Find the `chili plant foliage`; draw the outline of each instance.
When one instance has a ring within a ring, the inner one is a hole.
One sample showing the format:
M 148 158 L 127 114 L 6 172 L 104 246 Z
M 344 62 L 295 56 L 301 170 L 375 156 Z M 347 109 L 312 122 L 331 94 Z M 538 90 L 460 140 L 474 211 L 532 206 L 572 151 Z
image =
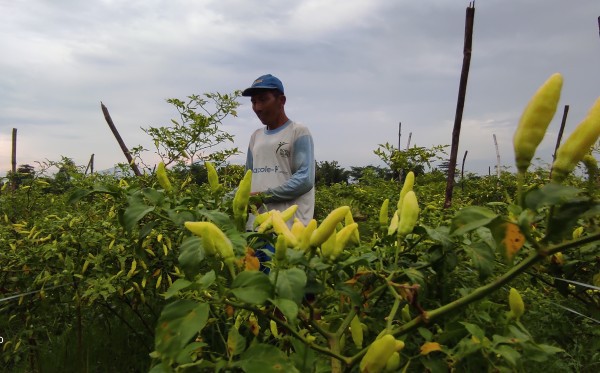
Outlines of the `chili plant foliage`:
M 240 231 L 226 204 L 213 211 L 199 205 L 188 211 L 192 221 L 212 221 L 229 238 L 238 259 L 233 271 L 229 270 L 220 256 L 207 247 L 211 241 L 184 231 L 178 260 L 185 277 L 177 279 L 164 295 L 169 302 L 158 320 L 155 338 L 155 372 L 189 368 L 217 369 L 308 371 L 356 369 L 373 341 L 387 334 L 404 343 L 399 353 L 402 366 L 411 366 L 417 369 L 495 367 L 516 369 L 531 361 L 540 361 L 562 349 L 536 342 L 521 320 L 509 315 L 509 283 L 525 272 L 572 251 L 596 251 L 600 234 L 593 223 L 600 206 L 582 190 L 555 184 L 549 184 L 525 192 L 523 205 L 507 205 L 504 215 L 485 207 L 473 206 L 457 211 L 450 226 L 432 227 L 421 225 L 399 235 L 389 227 L 353 243 L 349 239 L 336 246 L 336 239 L 348 227 L 352 226 L 350 208 L 333 211 L 334 219 L 325 218 L 318 227 L 328 226 L 327 240 L 320 239 L 302 250 L 299 243 L 284 243 L 283 250 L 278 246 L 284 233 L 265 229 L 254 232 Z M 488 303 L 488 323 L 462 322 L 461 312 L 497 291 L 504 293 L 502 303 Z M 455 281 L 449 280 L 459 267 L 472 269 L 479 277 L 480 285 L 462 294 Z M 261 271 L 255 255 L 268 242 L 277 248 L 273 259 L 263 264 L 270 272 Z M 357 316 L 364 334 L 361 344 L 353 343 L 351 325 Z M 322 255 L 331 250 L 330 245 L 340 251 L 334 255 Z M 573 230 L 583 233 L 573 239 Z
M 160 174 L 120 180 L 100 176 L 78 179 L 66 195 L 46 195 L 47 180 L 32 178 L 12 192 L 5 188 L 0 196 L 0 313 L 1 359 L 12 370 L 39 370 L 41 366 L 78 371 L 88 369 L 87 355 L 100 361 L 100 352 L 93 340 L 104 334 L 119 338 L 106 354 L 122 365 L 107 366 L 107 370 L 284 372 L 477 371 L 530 371 L 565 357 L 563 346 L 543 332 L 551 327 L 565 333 L 569 328 L 551 324 L 544 298 L 558 299 L 552 289 L 578 303 L 563 308 L 591 323 L 600 304 L 600 241 L 597 173 L 589 171 L 589 183 L 547 183 L 547 175 L 521 173 L 496 180 L 493 200 L 465 193 L 463 200 L 478 203 L 450 210 L 439 209 L 443 194 L 437 175 L 407 175 L 404 184 L 366 178 L 355 185 L 332 185 L 319 202 L 318 217 L 306 225 L 293 220 L 293 211 L 256 211 L 248 190 L 251 174 L 239 175 L 235 194 L 224 181 L 223 169 L 204 164 L 212 182 L 196 185 L 191 176 L 160 167 Z M 129 366 L 122 354 L 135 355 L 137 364 Z M 249 232 L 247 219 L 254 214 L 254 221 Z M 567 317 L 561 326 L 576 324 Z M 590 364 L 599 357 L 589 353 Z

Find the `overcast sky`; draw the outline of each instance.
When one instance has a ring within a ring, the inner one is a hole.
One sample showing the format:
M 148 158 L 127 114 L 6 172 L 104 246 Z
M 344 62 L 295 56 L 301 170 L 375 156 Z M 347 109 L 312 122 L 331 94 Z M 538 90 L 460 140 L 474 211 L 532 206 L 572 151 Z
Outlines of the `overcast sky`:
M 448 0 L 133 0 L 0 0 L 0 177 L 10 169 L 12 128 L 18 131 L 17 164 L 31 164 L 68 157 L 84 167 L 94 153 L 96 171 L 126 161 L 101 112 L 100 101 L 106 105 L 127 146 L 141 145 L 150 150 L 143 157 L 148 164 L 157 163 L 152 143 L 140 127 L 168 125 L 178 112 L 165 100 L 210 92 L 228 93 L 248 87 L 260 74 L 271 73 L 283 80 L 287 97 L 286 112 L 291 119 L 305 123 L 314 135 L 316 161 L 337 161 L 343 167 L 383 164 L 372 152 L 382 143 L 398 144 L 398 123 L 402 121 L 402 147 L 412 132 L 411 146 L 450 145 L 463 57 L 466 1 Z M 560 107 L 536 156 L 550 160 L 564 105 L 570 105 L 566 135 L 577 125 L 600 94 L 600 41 L 598 23 L 600 0 L 483 0 L 476 2 L 472 57 L 458 159 L 468 150 L 465 170 L 484 174 L 497 163 L 492 134 L 497 136 L 502 164 L 514 169 L 512 136 L 522 110 L 535 90 L 554 72 L 563 73 L 564 83 Z M 249 98 L 241 98 L 237 117 L 227 119 L 222 129 L 235 136 L 235 145 L 245 152 L 251 132 L 262 125 L 251 110 Z M 245 155 L 238 156 L 231 163 L 243 163 Z

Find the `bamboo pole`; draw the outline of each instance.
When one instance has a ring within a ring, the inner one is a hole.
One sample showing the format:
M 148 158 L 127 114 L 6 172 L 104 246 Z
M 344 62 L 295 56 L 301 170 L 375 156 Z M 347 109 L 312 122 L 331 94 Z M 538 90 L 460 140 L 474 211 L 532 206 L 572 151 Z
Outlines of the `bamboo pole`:
M 472 39 L 475 9 L 473 1 L 466 9 L 465 33 L 463 53 L 463 62 L 460 80 L 454 126 L 452 136 L 452 140 L 447 182 L 444 207 L 447 208 L 451 206 L 454 181 L 458 150 L 461 125 L 465 99 L 472 49 Z
M 500 178 L 501 174 L 500 169 L 501 162 L 498 144 L 497 139 L 495 134 L 493 134 L 493 139 L 495 147 L 497 160 L 497 164 L 496 168 L 497 178 Z
M 128 149 L 125 144 L 115 126 L 105 105 L 101 101 L 101 107 L 106 121 L 114 135 L 122 150 L 128 162 L 134 173 L 138 177 L 142 175 L 134 161 L 129 150 Z

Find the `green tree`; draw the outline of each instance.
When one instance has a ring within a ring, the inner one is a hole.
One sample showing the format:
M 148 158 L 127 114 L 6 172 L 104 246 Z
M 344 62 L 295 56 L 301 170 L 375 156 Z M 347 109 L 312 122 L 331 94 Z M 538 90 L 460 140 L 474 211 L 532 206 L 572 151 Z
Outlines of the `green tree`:
M 340 167 L 338 161 L 321 161 L 316 163 L 315 181 L 317 185 L 325 185 L 329 186 L 336 183 L 348 183 L 349 175 L 349 171 L 345 170 L 344 168 Z
M 198 95 L 189 95 L 186 101 L 174 98 L 166 100 L 175 107 L 179 114 L 179 120 L 171 119 L 171 126 L 166 126 L 142 128 L 144 132 L 150 136 L 156 148 L 156 152 L 167 165 L 174 162 L 189 164 L 204 160 L 212 160 L 220 164 L 231 156 L 239 153 L 238 147 L 214 150 L 227 142 L 233 142 L 233 136 L 219 128 L 227 116 L 237 116 L 236 108 L 240 105 L 237 99 L 240 95 L 239 91 L 230 94 L 212 93 L 206 93 L 202 96 Z
M 400 178 L 411 170 L 417 175 L 422 175 L 428 170 L 432 170 L 434 161 L 441 161 L 445 159 L 441 156 L 445 154 L 444 148 L 448 145 L 437 145 L 430 148 L 412 146 L 414 147 L 404 150 L 400 150 L 388 143 L 381 144 L 374 152 L 381 160 L 387 164 L 394 173 L 395 178 Z

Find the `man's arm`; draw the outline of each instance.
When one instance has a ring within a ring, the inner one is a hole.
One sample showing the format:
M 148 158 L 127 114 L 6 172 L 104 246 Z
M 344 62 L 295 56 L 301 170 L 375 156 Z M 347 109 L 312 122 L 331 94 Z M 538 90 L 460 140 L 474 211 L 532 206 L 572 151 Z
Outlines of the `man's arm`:
M 311 134 L 305 134 L 296 139 L 293 147 L 292 162 L 292 177 L 280 186 L 266 190 L 264 193 L 268 195 L 266 202 L 277 202 L 295 199 L 309 191 L 314 187 L 315 177 L 315 172 L 314 149 L 313 140 Z

